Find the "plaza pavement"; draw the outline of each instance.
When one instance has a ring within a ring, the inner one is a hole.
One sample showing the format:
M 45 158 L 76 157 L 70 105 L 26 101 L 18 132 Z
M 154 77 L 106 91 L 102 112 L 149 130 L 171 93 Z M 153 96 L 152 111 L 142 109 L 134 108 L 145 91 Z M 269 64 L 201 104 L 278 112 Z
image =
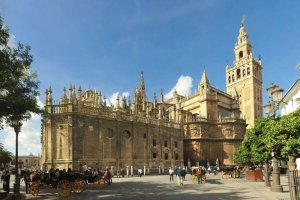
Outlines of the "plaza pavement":
M 133 200 L 158 200 L 162 199 L 167 200 L 197 200 L 201 199 L 204 200 L 208 199 L 217 200 L 290 200 L 288 189 L 287 175 L 281 175 L 281 184 L 285 192 L 281 193 L 271 192 L 269 187 L 265 187 L 263 182 L 249 182 L 242 178 L 232 179 L 234 178 L 221 179 L 220 174 L 216 175 L 211 174 L 207 176 L 207 182 L 203 184 L 199 184 L 191 182 L 191 176 L 187 175 L 185 180 L 183 186 L 178 186 L 176 176 L 174 176 L 174 182 L 169 182 L 169 175 L 158 175 L 154 176 L 147 175 L 140 178 L 136 176 L 121 178 L 113 178 L 113 184 L 103 189 L 96 189 L 91 184 L 87 186 L 86 190 L 79 194 L 72 193 L 70 197 L 64 199 L 79 199 L 90 200 L 99 199 L 108 200 L 112 199 Z M 59 198 L 57 194 L 53 194 L 43 191 L 36 197 L 29 194 L 25 195 L 27 199 L 38 199 L 49 200 L 62 199 L 64 198 Z M 24 184 L 21 184 L 21 192 L 25 194 L 25 189 Z M 13 191 L 13 177 L 12 175 L 11 184 L 11 194 Z M 3 189 L 1 185 L 0 190 Z M 7 197 L 6 200 L 11 199 Z

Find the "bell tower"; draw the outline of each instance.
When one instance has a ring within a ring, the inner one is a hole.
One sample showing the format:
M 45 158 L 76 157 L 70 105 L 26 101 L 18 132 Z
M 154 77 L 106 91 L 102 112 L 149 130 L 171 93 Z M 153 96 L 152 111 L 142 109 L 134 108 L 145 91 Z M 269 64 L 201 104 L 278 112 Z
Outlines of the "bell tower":
M 244 24 L 245 18 L 243 17 L 234 50 L 235 58 L 232 66 L 226 65 L 226 92 L 231 95 L 235 98 L 239 100 L 241 110 L 243 117 L 248 125 L 247 128 L 253 128 L 255 120 L 263 115 L 262 82 L 262 64 L 260 59 L 255 59 L 252 55 L 252 46 L 249 40 L 247 31 Z

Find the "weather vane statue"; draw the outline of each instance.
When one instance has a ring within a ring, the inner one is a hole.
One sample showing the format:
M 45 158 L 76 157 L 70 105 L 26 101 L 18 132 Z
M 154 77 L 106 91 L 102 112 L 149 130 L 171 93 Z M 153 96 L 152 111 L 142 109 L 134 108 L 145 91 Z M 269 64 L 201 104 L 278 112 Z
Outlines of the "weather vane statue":
M 246 18 L 245 14 L 242 18 L 241 22 L 241 26 L 245 26 L 244 25 L 246 19 Z

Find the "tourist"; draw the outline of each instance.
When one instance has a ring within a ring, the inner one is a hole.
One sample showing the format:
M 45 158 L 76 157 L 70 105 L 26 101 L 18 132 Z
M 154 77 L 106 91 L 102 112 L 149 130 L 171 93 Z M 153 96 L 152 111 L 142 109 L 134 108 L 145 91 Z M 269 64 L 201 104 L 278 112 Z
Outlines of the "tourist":
M 7 192 L 8 193 L 9 193 L 10 187 L 10 175 L 9 171 L 5 171 L 5 173 L 4 171 L 1 177 L 1 180 L 3 184 L 3 190 Z
M 179 167 L 176 172 L 177 172 L 177 177 L 178 185 L 183 185 L 183 171 L 181 167 Z
M 138 170 L 139 177 L 141 177 L 143 175 L 143 171 L 140 167 Z
M 104 173 L 104 177 L 107 181 L 108 185 L 111 185 L 112 183 L 112 178 L 109 168 L 107 168 Z
M 173 175 L 174 177 L 174 172 L 173 168 L 169 168 L 170 182 L 173 181 L 174 181 Z

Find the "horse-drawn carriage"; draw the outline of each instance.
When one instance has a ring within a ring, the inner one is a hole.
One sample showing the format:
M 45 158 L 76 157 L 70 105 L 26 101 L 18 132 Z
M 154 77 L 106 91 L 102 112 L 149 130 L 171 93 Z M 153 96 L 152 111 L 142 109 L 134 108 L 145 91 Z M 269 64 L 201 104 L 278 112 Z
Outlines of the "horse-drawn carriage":
M 222 166 L 221 169 L 221 175 L 222 179 L 224 178 L 228 178 L 226 177 L 229 176 L 232 178 L 236 178 L 240 177 L 240 170 L 239 166 L 229 165 L 227 166 Z
M 191 178 L 193 183 L 196 178 L 197 181 L 199 185 L 201 182 L 201 184 L 206 182 L 206 169 L 204 167 L 198 166 L 200 167 L 192 167 L 192 173 L 191 176 L 192 174 Z
M 39 194 L 41 188 L 47 188 L 48 192 L 53 193 L 57 192 L 60 197 L 66 197 L 70 196 L 71 192 L 78 193 L 78 194 L 85 190 L 87 184 L 92 183 L 97 188 L 102 188 L 106 186 L 108 182 L 104 176 L 92 176 L 92 174 L 88 173 L 83 174 L 79 172 L 72 172 L 74 171 L 66 172 L 61 172 L 55 171 L 57 172 L 42 173 L 44 172 L 38 173 L 33 174 L 35 175 L 29 175 L 29 177 L 26 184 L 28 184 L 28 192 L 35 196 Z

